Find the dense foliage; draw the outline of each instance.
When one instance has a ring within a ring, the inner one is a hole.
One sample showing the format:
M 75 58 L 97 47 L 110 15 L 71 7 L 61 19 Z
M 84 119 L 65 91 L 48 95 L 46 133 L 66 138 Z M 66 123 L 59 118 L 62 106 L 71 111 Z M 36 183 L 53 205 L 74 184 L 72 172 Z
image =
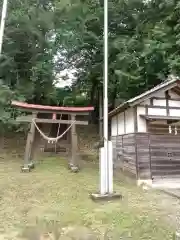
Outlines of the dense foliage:
M 116 98 L 120 102 L 136 95 L 148 89 L 164 80 L 169 73 L 179 74 L 179 26 L 180 1 L 168 0 L 153 0 L 149 1 L 135 0 L 110 0 L 109 3 L 109 96 L 110 102 L 114 107 Z M 103 72 L 103 1 L 87 0 L 78 5 L 71 6 L 71 14 L 65 12 L 67 25 L 71 27 L 71 31 L 76 26 L 74 34 L 74 39 L 70 43 L 68 40 L 67 48 L 73 57 L 76 55 L 76 67 L 81 69 L 79 75 L 77 83 L 80 88 L 85 88 L 88 92 L 92 102 L 96 102 L 99 95 L 98 92 L 102 92 Z M 72 43 L 75 42 L 75 47 Z M 71 59 L 74 63 L 74 58 Z
M 8 7 L 8 14 L 5 31 L 3 50 L 3 54 L 0 59 L 0 83 L 1 87 L 0 92 L 1 120 L 6 121 L 9 119 L 12 113 L 8 103 L 12 98 L 30 102 L 46 104 L 74 105 L 91 104 L 98 106 L 99 98 L 102 94 L 103 82 L 103 0 L 9 0 Z M 142 92 L 159 83 L 165 79 L 169 73 L 179 74 L 180 56 L 180 36 L 179 32 L 180 28 L 179 16 L 180 10 L 180 0 L 151 0 L 147 1 L 137 0 L 109 0 L 109 100 L 112 106 L 115 106 L 116 102 L 121 102 Z M 57 73 L 60 73 L 64 69 L 76 69 L 76 78 L 71 88 L 61 89 L 56 89 L 54 85 Z M 86 93 L 85 97 L 81 96 L 81 92 Z M 0 0 L 0 5 L 2 5 L 2 0 Z

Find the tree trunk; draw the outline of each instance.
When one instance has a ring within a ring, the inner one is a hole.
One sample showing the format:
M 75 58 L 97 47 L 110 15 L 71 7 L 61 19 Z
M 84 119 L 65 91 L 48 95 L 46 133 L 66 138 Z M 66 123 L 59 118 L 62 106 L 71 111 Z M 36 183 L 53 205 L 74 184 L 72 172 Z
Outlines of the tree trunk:
M 96 104 L 95 97 L 97 93 L 97 88 L 96 90 L 97 86 L 97 82 L 95 81 L 93 81 L 92 84 L 92 86 L 90 94 L 90 105 L 95 107 L 95 109 L 92 113 L 91 111 L 90 120 L 90 122 L 95 123 L 97 119 L 97 108 Z

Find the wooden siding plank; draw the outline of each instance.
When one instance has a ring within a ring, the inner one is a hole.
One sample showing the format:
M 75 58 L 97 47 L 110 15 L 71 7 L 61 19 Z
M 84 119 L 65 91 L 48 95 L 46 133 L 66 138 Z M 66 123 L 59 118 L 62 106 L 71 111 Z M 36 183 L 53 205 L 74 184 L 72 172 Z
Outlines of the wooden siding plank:
M 132 109 L 135 111 L 133 111 L 134 125 L 134 132 L 137 133 L 138 131 L 138 127 L 137 114 L 137 106 L 136 106 Z
M 114 150 L 113 156 L 115 153 L 117 156 L 113 157 L 114 161 L 114 167 L 117 168 L 121 168 L 125 171 L 132 173 L 134 176 L 136 173 L 136 164 L 135 147 L 134 134 L 127 134 L 125 135 L 117 136 L 116 141 L 116 154 Z
M 113 160 L 114 168 L 118 168 L 122 165 L 121 164 L 120 160 L 119 155 L 122 155 L 122 136 L 117 136 L 112 138 L 114 139 L 113 143 Z
M 116 152 L 117 150 L 116 145 L 117 137 L 116 136 L 112 136 L 111 138 L 113 151 L 113 163 L 115 163 L 117 154 Z
M 137 164 L 139 176 L 140 179 L 151 179 L 151 173 L 150 158 L 149 141 L 149 134 L 146 133 L 136 134 L 137 152 L 137 158 L 138 162 Z
M 131 173 L 136 174 L 136 160 L 135 147 L 134 134 L 127 134 L 129 135 L 124 135 L 123 138 L 123 161 L 124 159 L 123 166 L 124 171 L 125 169 L 130 171 Z

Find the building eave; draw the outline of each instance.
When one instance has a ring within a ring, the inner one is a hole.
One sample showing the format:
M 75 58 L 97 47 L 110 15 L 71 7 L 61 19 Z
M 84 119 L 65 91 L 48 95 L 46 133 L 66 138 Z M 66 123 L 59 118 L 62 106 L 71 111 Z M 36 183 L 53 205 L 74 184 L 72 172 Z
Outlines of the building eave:
M 173 87 L 180 85 L 180 80 L 178 78 L 174 77 L 171 78 L 173 79 L 164 82 L 145 92 L 121 104 L 110 112 L 109 113 L 108 115 L 109 117 L 110 118 L 116 115 L 117 114 L 122 112 L 128 108 L 135 106 L 146 100 L 150 99 L 154 94 L 158 92 L 163 90 L 164 91 L 171 89 Z
M 123 103 L 114 109 L 108 114 L 109 118 L 110 118 L 116 115 L 117 114 L 122 112 L 132 106 L 127 102 L 125 102 Z

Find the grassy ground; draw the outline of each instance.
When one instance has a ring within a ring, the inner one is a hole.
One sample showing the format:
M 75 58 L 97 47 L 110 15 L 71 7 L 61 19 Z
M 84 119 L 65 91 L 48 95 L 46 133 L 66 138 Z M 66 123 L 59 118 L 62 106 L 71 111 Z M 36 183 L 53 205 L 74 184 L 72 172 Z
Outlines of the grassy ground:
M 145 192 L 141 189 L 137 189 L 133 184 L 124 180 L 117 180 L 115 184 L 115 190 L 122 193 L 123 199 L 120 201 L 104 203 L 95 203 L 90 200 L 89 193 L 96 191 L 98 186 L 98 172 L 92 165 L 88 164 L 77 174 L 72 174 L 67 170 L 65 160 L 54 158 L 47 158 L 37 165 L 36 169 L 29 173 L 20 173 L 19 169 L 20 163 L 18 160 L 10 160 L 2 159 L 0 166 L 0 239 L 17 239 L 48 240 L 71 239 L 82 240 L 105 239 L 120 239 L 122 235 L 124 240 L 128 239 L 139 240 L 143 239 L 160 240 L 172 239 L 173 228 L 173 221 L 169 220 L 169 216 L 172 217 L 173 213 L 170 209 L 171 205 L 170 198 L 163 207 L 164 194 L 153 192 Z M 58 237 L 53 238 L 51 232 Z M 103 233 L 110 237 L 103 237 Z M 65 235 L 60 237 L 60 233 Z

